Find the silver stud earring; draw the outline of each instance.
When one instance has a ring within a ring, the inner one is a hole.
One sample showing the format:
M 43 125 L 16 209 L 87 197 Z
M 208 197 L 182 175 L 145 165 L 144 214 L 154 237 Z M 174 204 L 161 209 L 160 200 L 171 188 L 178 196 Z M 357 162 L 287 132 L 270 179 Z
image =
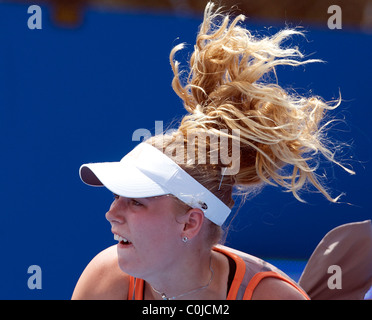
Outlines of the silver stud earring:
M 182 239 L 182 240 L 185 244 L 188 240 L 188 237 L 186 236 L 185 235 Z

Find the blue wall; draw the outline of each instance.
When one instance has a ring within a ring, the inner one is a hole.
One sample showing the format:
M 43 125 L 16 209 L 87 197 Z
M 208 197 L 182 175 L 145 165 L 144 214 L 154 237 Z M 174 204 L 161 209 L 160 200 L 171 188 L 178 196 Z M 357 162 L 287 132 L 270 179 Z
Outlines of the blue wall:
M 154 132 L 155 120 L 161 120 L 167 124 L 183 115 L 184 111 L 179 99 L 173 92 L 170 85 L 172 75 L 168 59 L 169 52 L 173 46 L 181 42 L 188 42 L 188 51 L 192 49 L 200 19 L 105 12 L 90 10 L 86 12 L 84 24 L 79 29 L 58 29 L 49 20 L 48 8 L 43 7 L 43 30 L 31 30 L 27 28 L 27 5 L 0 4 L 0 123 L 1 179 L 0 244 L 1 255 L 0 274 L 0 299 L 68 299 L 81 272 L 95 254 L 115 243 L 104 215 L 113 197 L 104 189 L 87 187 L 79 180 L 78 169 L 81 163 L 118 160 L 136 145 L 130 138 L 137 128 L 146 128 Z M 352 144 L 339 156 L 348 159 L 357 172 L 357 176 L 350 176 L 337 167 L 324 167 L 329 176 L 328 184 L 334 195 L 346 191 L 345 204 L 331 205 L 318 194 L 303 195 L 309 204 L 301 204 L 290 195 L 268 186 L 261 194 L 243 206 L 230 229 L 227 245 L 264 257 L 307 259 L 324 234 L 340 224 L 371 218 L 371 124 L 371 35 L 347 31 L 335 31 L 307 26 L 307 41 L 298 38 L 302 50 L 314 57 L 326 60 L 326 64 L 309 65 L 304 68 L 279 70 L 280 83 L 304 93 L 310 89 L 328 100 L 337 97 L 339 89 L 345 102 L 335 113 L 339 118 L 345 118 L 347 124 L 337 126 L 330 136 Z M 38 264 L 42 270 L 42 290 L 30 290 L 27 286 L 27 267 Z M 249 24 L 250 29 L 267 32 L 263 24 Z M 185 62 L 189 54 L 187 50 L 177 56 Z

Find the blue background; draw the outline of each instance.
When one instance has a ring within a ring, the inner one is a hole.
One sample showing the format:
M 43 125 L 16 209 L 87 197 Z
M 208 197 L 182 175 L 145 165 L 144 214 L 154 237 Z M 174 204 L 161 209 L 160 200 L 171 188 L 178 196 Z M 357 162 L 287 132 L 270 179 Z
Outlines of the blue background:
M 50 20 L 49 8 L 43 7 L 43 30 L 29 30 L 27 26 L 27 6 L 1 3 L 0 8 L 0 148 L 1 152 L 0 269 L 0 299 L 69 299 L 78 278 L 86 265 L 98 252 L 115 243 L 104 215 L 113 199 L 107 189 L 86 187 L 79 179 L 78 170 L 82 162 L 117 161 L 137 144 L 131 138 L 135 129 L 146 128 L 154 134 L 155 120 L 164 121 L 165 126 L 185 113 L 179 98 L 172 91 L 170 84 L 172 77 L 168 56 L 172 47 L 181 42 L 189 43 L 187 49 L 176 57 L 186 65 L 202 17 L 187 17 L 104 11 L 89 9 L 85 12 L 84 23 L 77 29 L 57 28 Z M 230 229 L 227 245 L 261 257 L 293 259 L 307 259 L 326 232 L 342 223 L 371 219 L 371 111 L 371 80 L 372 54 L 371 35 L 351 30 L 330 30 L 325 27 L 305 25 L 307 40 L 297 37 L 293 39 L 308 56 L 325 60 L 326 64 L 314 64 L 294 69 L 288 67 L 278 70 L 280 84 L 304 94 L 311 91 L 329 100 L 337 98 L 340 90 L 345 103 L 332 114 L 347 121 L 335 127 L 330 134 L 330 138 L 349 143 L 338 156 L 346 160 L 358 173 L 352 177 L 339 168 L 325 164 L 319 172 L 327 171 L 327 183 L 334 196 L 346 191 L 341 204 L 330 204 L 320 194 L 312 193 L 303 195 L 308 204 L 299 203 L 292 195 L 272 187 L 265 188 L 260 195 L 249 201 L 241 208 Z M 27 286 L 29 265 L 39 265 L 42 270 L 42 290 L 30 290 Z M 248 19 L 247 28 L 269 34 L 286 25 L 282 22 L 267 30 L 270 24 Z

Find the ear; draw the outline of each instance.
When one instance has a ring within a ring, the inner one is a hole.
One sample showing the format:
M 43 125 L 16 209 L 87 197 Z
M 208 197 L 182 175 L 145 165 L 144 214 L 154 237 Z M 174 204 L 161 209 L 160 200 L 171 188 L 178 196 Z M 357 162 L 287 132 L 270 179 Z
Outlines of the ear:
M 179 219 L 177 220 L 184 225 L 183 230 L 182 237 L 187 236 L 187 238 L 191 240 L 193 238 L 198 234 L 203 224 L 204 220 L 204 214 L 202 210 L 197 208 L 191 208 Z

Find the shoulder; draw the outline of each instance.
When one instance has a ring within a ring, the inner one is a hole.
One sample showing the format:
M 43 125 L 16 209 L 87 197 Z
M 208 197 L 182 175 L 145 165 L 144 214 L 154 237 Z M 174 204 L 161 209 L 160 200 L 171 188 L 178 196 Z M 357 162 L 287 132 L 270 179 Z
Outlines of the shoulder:
M 293 285 L 279 278 L 272 277 L 268 277 L 263 279 L 258 283 L 253 292 L 252 300 L 307 300 L 305 296 Z
M 111 246 L 101 252 L 91 260 L 81 275 L 77 283 L 72 296 L 72 300 L 79 299 L 85 300 L 126 299 L 129 285 L 129 276 L 120 269 L 118 264 L 117 257 L 116 246 Z
M 267 262 L 261 259 L 238 250 L 223 246 L 217 246 L 215 250 L 222 252 L 234 259 L 237 265 L 236 275 L 239 271 L 239 265 L 245 265 L 245 267 L 240 269 L 240 273 L 244 275 L 246 280 L 243 284 L 246 288 L 246 293 L 245 297 L 248 297 L 253 300 L 307 300 L 306 294 L 302 293 L 295 283 L 288 278 L 284 273 L 274 266 Z

